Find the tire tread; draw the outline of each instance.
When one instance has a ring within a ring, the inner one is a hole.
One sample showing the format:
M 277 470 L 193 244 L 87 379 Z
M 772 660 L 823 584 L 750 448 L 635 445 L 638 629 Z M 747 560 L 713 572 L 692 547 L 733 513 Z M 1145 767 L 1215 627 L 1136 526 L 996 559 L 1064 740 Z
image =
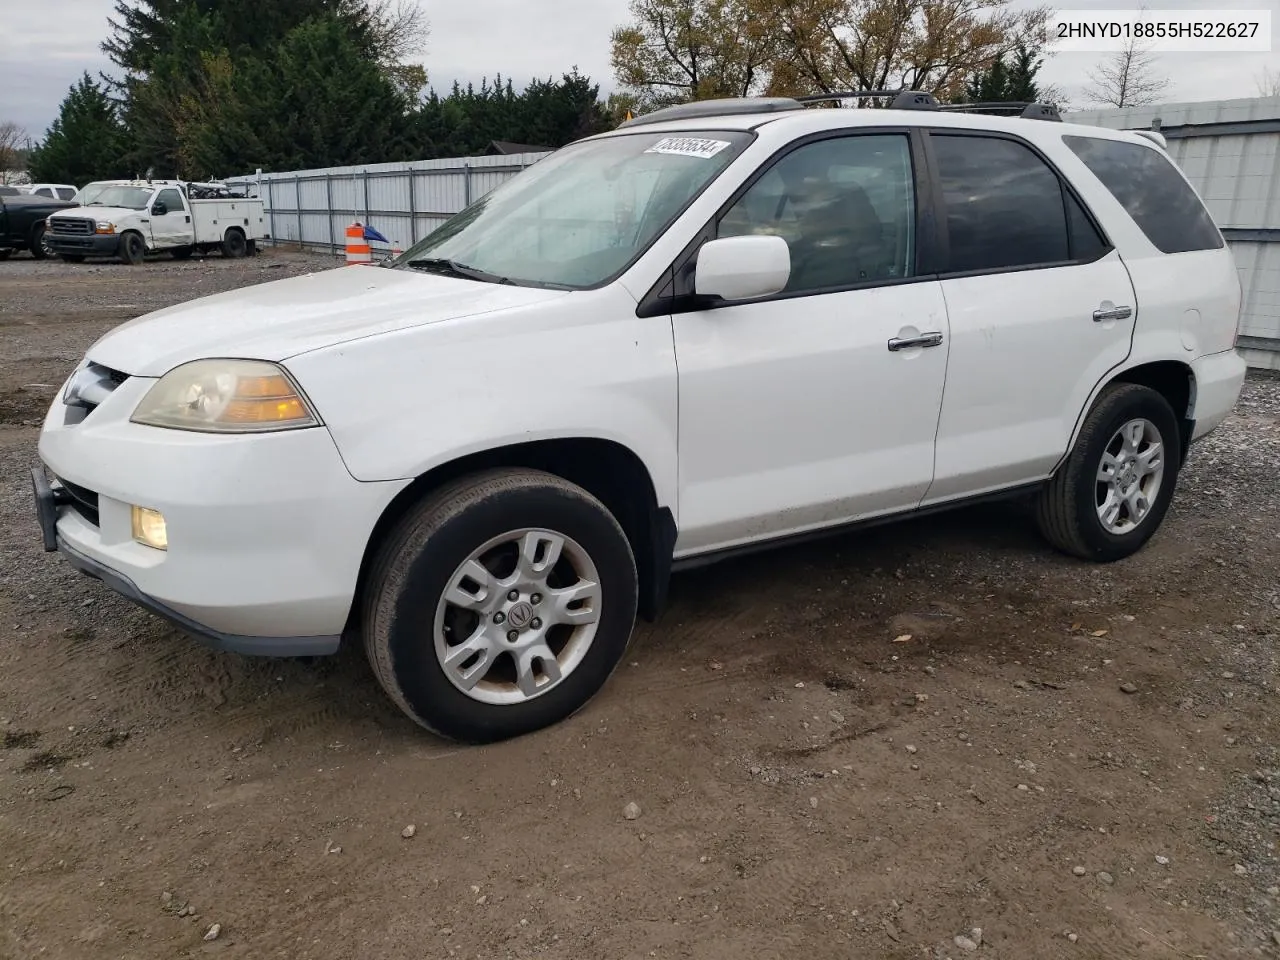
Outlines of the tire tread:
M 395 675 L 389 643 L 389 630 L 382 628 L 394 615 L 398 592 L 391 584 L 405 576 L 418 551 L 405 549 L 412 544 L 429 545 L 434 533 L 459 515 L 493 497 L 509 491 L 534 487 L 553 488 L 597 510 L 612 523 L 618 535 L 625 541 L 625 532 L 605 506 L 587 491 L 554 474 L 528 469 L 500 468 L 464 477 L 443 485 L 426 496 L 410 510 L 380 547 L 370 571 L 364 597 L 362 630 L 365 653 L 379 683 L 397 706 L 422 727 L 438 736 L 453 739 L 450 735 L 436 728 L 412 708 Z
M 1085 560 L 1097 560 L 1096 556 L 1083 535 L 1083 524 L 1091 518 L 1081 516 L 1077 496 L 1078 485 L 1081 481 L 1081 471 L 1092 468 L 1079 453 L 1090 446 L 1113 410 L 1151 396 L 1155 392 L 1140 384 L 1122 382 L 1109 385 L 1101 392 L 1087 415 L 1070 453 L 1062 466 L 1041 490 L 1036 505 L 1037 524 L 1042 535 L 1051 545 L 1064 553 Z M 1168 482 L 1175 482 L 1172 475 Z M 1170 463 L 1169 469 L 1177 469 Z

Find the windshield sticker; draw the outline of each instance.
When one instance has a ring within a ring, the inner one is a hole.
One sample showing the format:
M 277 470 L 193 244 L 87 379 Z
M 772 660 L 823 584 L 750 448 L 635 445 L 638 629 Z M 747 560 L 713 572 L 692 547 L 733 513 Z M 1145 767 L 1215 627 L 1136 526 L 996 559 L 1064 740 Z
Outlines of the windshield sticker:
M 670 137 L 660 140 L 644 152 L 696 157 L 702 159 L 709 159 L 731 145 L 729 141 L 695 138 Z

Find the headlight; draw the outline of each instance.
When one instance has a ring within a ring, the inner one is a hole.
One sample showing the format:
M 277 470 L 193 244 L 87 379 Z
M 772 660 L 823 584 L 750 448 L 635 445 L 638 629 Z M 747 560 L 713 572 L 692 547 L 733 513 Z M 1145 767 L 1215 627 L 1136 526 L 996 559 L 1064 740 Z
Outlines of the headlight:
M 159 380 L 142 399 L 131 418 L 134 423 L 185 430 L 222 433 L 264 432 L 316 426 L 320 422 L 286 372 L 275 364 L 263 361 L 211 359 L 190 362 L 173 369 Z
M 101 234 L 115 234 L 115 224 L 109 221 L 96 221 L 96 233 Z

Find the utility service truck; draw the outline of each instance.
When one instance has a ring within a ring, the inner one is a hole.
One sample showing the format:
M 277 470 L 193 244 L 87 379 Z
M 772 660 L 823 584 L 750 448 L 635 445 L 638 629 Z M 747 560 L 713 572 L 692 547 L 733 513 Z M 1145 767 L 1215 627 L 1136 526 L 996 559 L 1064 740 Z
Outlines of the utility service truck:
M 77 198 L 81 206 L 48 217 L 45 241 L 50 250 L 69 262 L 81 262 L 88 257 L 115 257 L 128 264 L 141 263 L 148 253 L 168 252 L 176 259 L 184 259 L 196 251 L 207 252 L 218 248 L 224 256 L 235 258 L 255 253 L 257 241 L 269 237 L 261 198 L 235 195 L 226 185 L 166 180 L 97 181 L 83 188 Z

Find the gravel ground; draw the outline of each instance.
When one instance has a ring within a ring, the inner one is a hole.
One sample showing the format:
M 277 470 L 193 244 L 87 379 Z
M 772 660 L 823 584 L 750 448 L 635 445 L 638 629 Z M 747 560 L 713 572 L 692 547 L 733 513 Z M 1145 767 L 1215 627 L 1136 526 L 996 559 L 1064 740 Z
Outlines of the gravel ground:
M 1252 377 L 1232 418 L 1195 449 L 1163 529 L 1140 555 L 1104 568 L 1067 560 L 1043 547 L 1020 509 L 986 506 L 719 565 L 678 576 L 667 616 L 641 628 L 624 667 L 584 712 L 548 731 L 493 747 L 461 749 L 423 735 L 386 702 L 356 649 L 318 661 L 266 661 L 211 653 L 38 549 L 27 482 L 39 419 L 70 367 L 109 326 L 164 303 L 334 265 L 333 261 L 273 253 L 249 260 L 87 267 L 13 260 L 0 271 L 0 957 L 372 957 L 849 958 L 1225 958 L 1280 955 L 1280 691 L 1275 648 L 1280 615 L 1280 380 Z

